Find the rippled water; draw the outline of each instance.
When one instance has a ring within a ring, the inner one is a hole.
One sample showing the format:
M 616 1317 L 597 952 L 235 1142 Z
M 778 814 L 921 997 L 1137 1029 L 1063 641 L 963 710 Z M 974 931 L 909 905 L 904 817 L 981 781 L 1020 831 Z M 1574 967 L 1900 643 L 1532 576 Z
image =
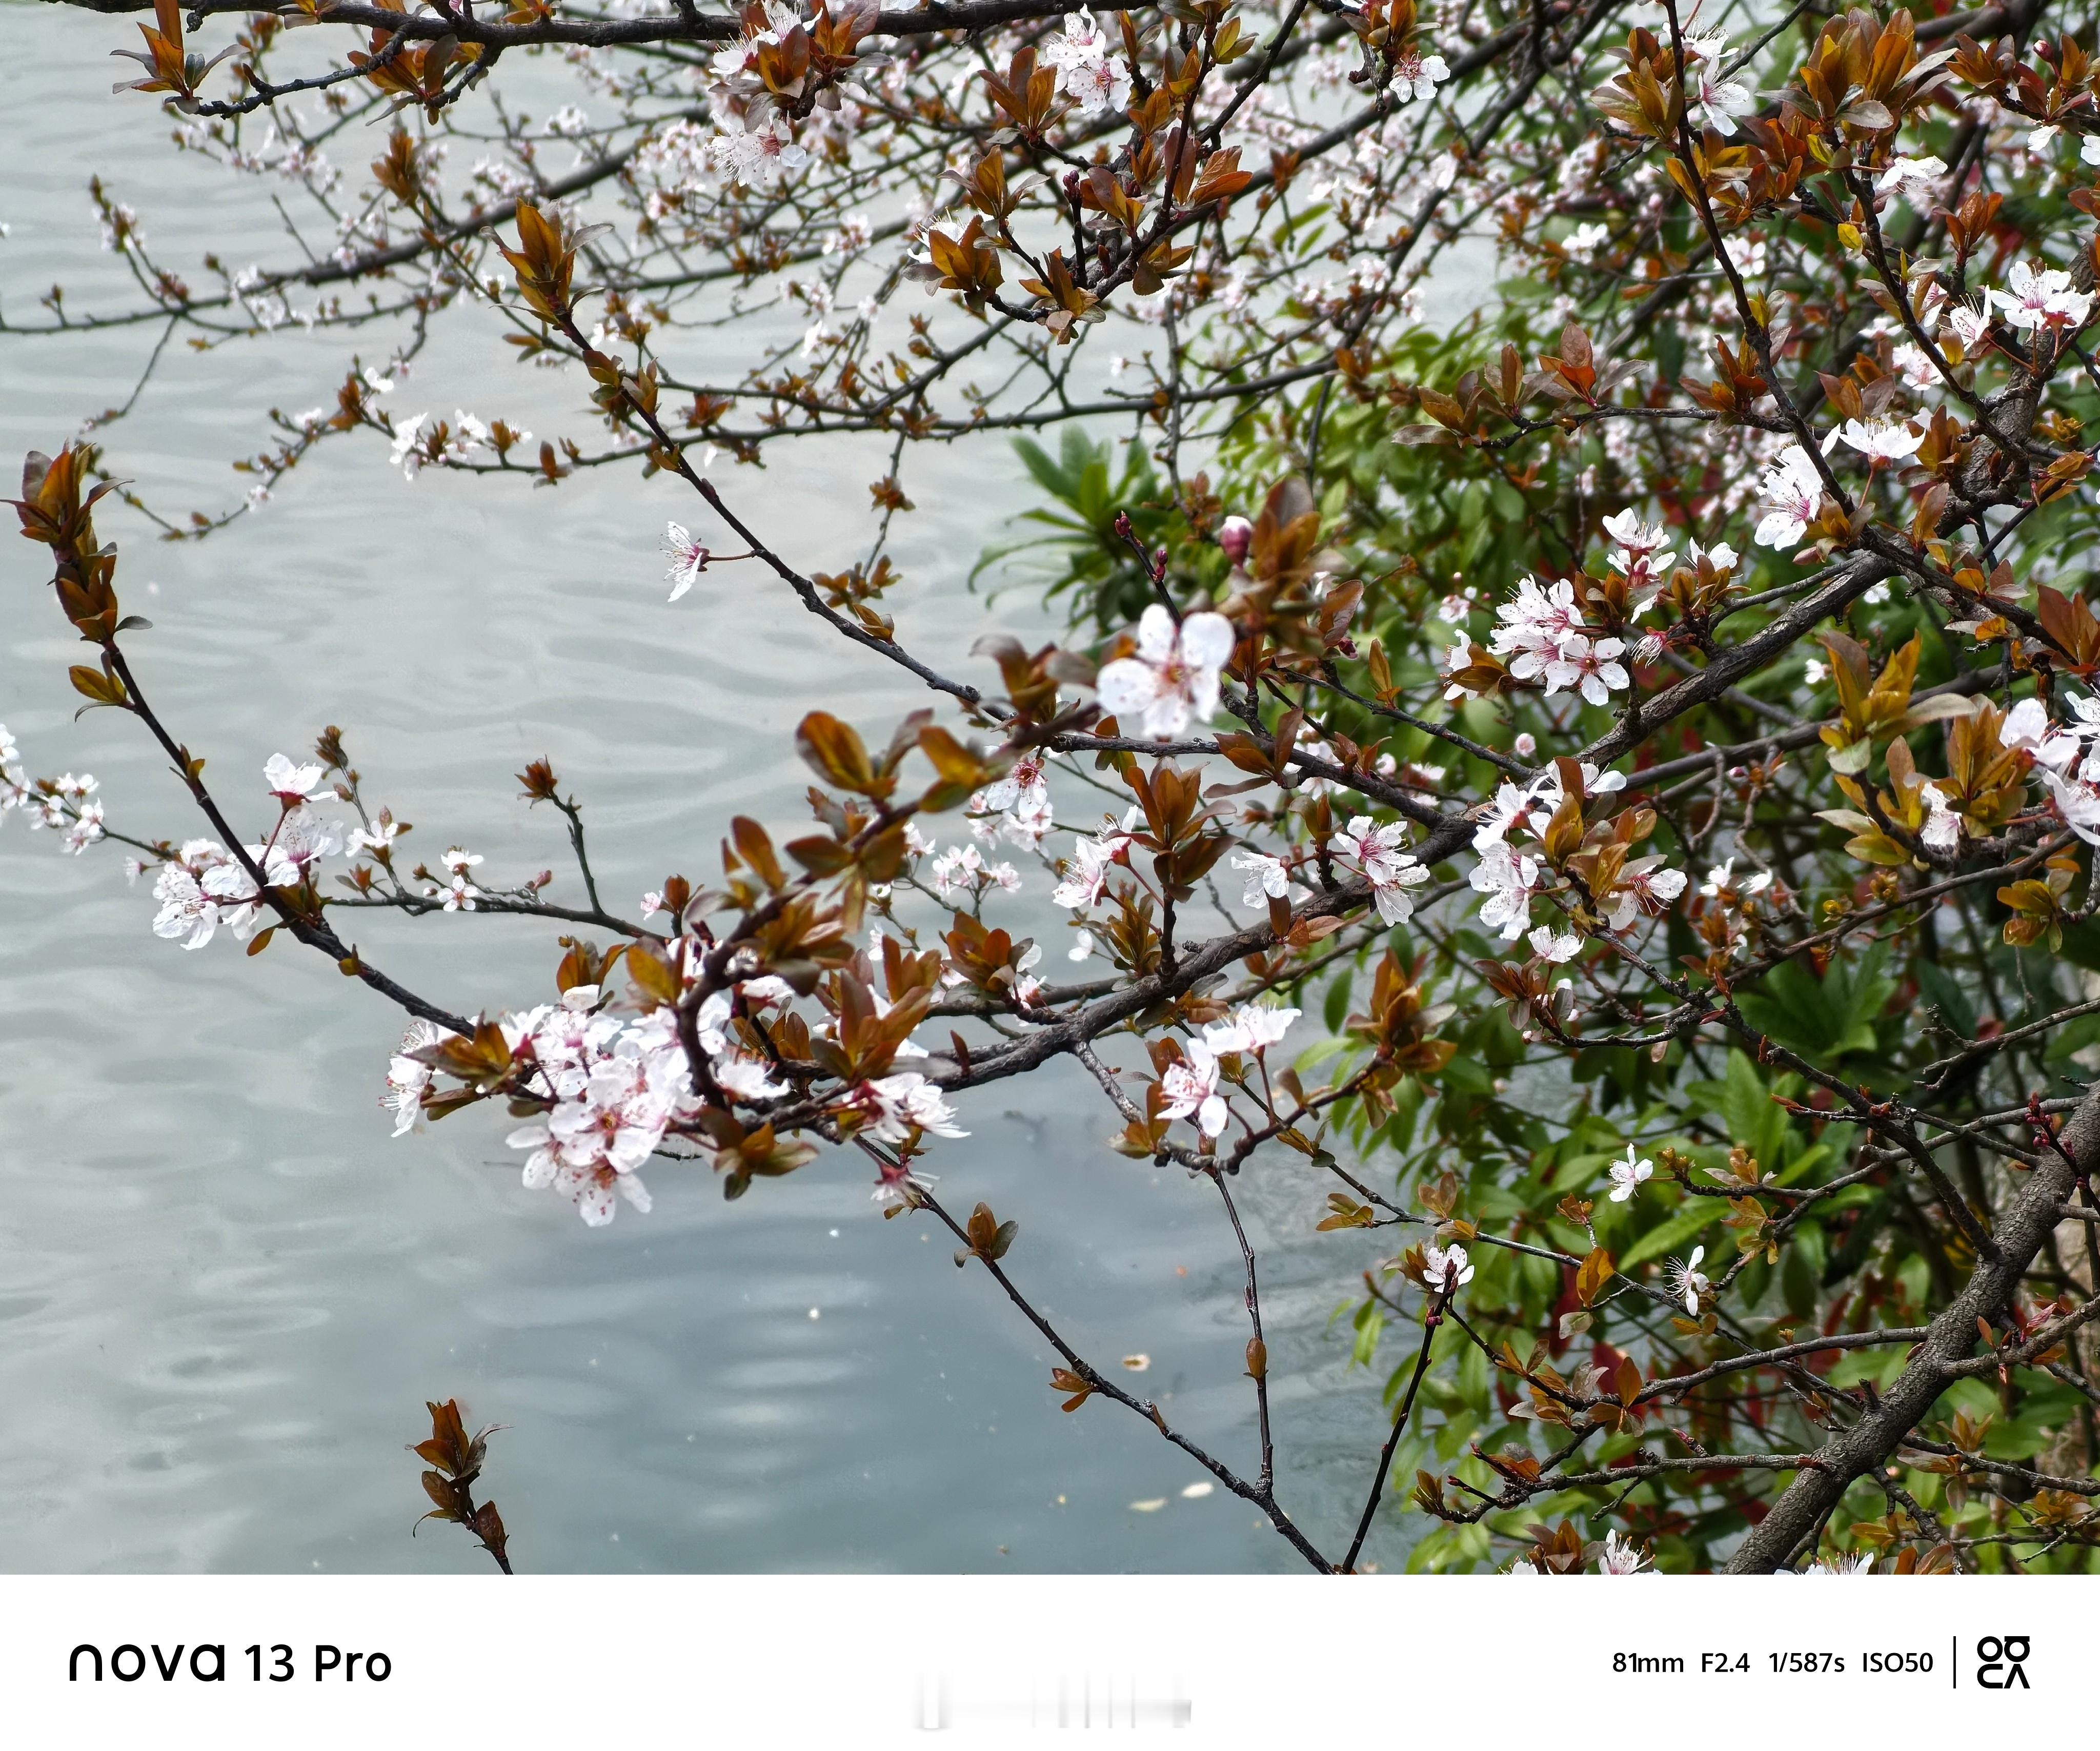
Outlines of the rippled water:
M 1099 1403 L 1066 1417 L 1046 1384 L 1052 1355 L 980 1272 L 958 1272 L 928 1222 L 878 1220 L 861 1168 L 835 1154 L 731 1206 L 700 1173 L 657 1164 L 655 1215 L 586 1232 L 564 1200 L 522 1190 L 497 1118 L 473 1113 L 396 1143 L 373 1100 L 399 1021 L 381 1001 L 288 942 L 251 961 L 224 939 L 192 955 L 150 935 L 151 902 L 106 845 L 76 862 L 15 818 L 0 836 L 0 1565 L 12 1570 L 472 1570 L 486 1560 L 452 1528 L 428 1526 L 412 1545 L 422 1399 L 458 1395 L 475 1418 L 501 1422 L 486 1478 L 525 1570 L 1291 1568 L 1299 1561 L 1233 1497 L 1179 1496 L 1201 1473 L 1135 1418 Z M 586 805 L 602 883 L 629 898 L 675 868 L 702 878 L 731 813 L 792 823 L 805 781 L 788 732 L 811 702 L 877 726 L 924 701 L 894 669 L 840 643 L 748 567 L 714 575 L 675 609 L 664 603 L 655 531 L 694 506 L 630 474 L 576 481 L 552 493 L 430 476 L 409 487 L 372 442 L 322 452 L 261 512 L 203 545 L 161 545 L 121 506 L 104 514 L 126 606 L 157 621 L 131 658 L 157 707 L 254 817 L 262 761 L 341 724 L 372 798 L 418 824 L 417 850 L 469 843 L 501 879 L 564 865 L 558 822 L 517 801 L 513 772 L 545 753 Z M 953 1204 L 986 1198 L 1022 1224 L 1010 1265 L 1082 1350 L 1100 1361 L 1144 1351 L 1170 1418 L 1247 1470 L 1254 1465 L 1238 1256 L 1211 1189 L 1114 1156 L 1099 1092 L 1069 1065 L 967 1097 L 969 1137 L 933 1162 Z M 153 105 L 107 90 L 130 22 L 0 4 L 0 294 L 18 324 L 55 280 L 75 314 L 124 302 L 85 195 L 96 168 L 140 211 L 156 253 L 187 271 L 214 245 L 283 258 L 264 188 L 173 153 Z M 1374 1390 L 1326 1322 L 1369 1255 L 1360 1242 L 1311 1235 L 1324 1190 L 1290 1157 L 1251 1171 L 1242 1193 L 1263 1262 L 1286 1504 L 1338 1548 L 1383 1430 Z M 111 441 L 112 461 L 160 506 L 216 508 L 239 496 L 227 458 L 260 442 L 264 411 L 327 402 L 342 367 L 337 342 L 292 337 L 200 359 L 178 353 Z M 92 770 L 117 825 L 151 837 L 201 831 L 139 726 L 106 711 L 72 724 L 73 641 L 42 585 L 41 549 L 1 542 L 0 710 L 34 773 Z M 933 660 L 960 668 L 986 612 L 960 580 L 1022 496 L 1019 469 L 994 444 L 915 458 L 897 540 L 901 633 Z M 551 995 L 554 931 L 517 919 L 358 917 L 353 934 L 369 958 L 455 1009 L 521 1006 Z M 141 328 L 34 342 L 0 336 L 0 438 L 8 455 L 62 443 L 84 416 L 129 396 L 156 333 Z M 840 569 L 868 540 L 865 483 L 886 470 L 877 452 L 844 442 L 733 474 L 727 486 L 805 569 Z M 393 403 L 579 431 L 575 384 L 518 373 L 485 324 L 453 321 Z M 999 623 L 1026 633 L 1042 617 L 1018 591 L 999 600 Z

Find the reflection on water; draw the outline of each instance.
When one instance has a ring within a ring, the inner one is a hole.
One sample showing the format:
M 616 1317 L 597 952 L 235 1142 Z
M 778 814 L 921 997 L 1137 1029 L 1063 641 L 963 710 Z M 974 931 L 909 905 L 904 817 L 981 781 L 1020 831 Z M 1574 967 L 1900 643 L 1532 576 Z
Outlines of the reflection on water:
M 836 1155 L 729 1205 L 699 1172 L 653 1171 L 655 1214 L 588 1233 L 563 1202 L 523 1191 L 498 1119 L 472 1113 L 395 1143 L 375 1101 L 399 1018 L 290 942 L 250 961 L 223 937 L 195 955 L 150 935 L 151 902 L 106 845 L 75 862 L 15 819 L 0 836 L 0 1017 L 7 1106 L 0 1153 L 0 1562 L 11 1570 L 479 1570 L 488 1560 L 470 1539 L 407 1537 L 424 1503 L 400 1459 L 403 1431 L 428 1393 L 457 1392 L 473 1418 L 503 1423 L 501 1491 L 520 1570 L 1293 1568 L 1299 1560 L 1225 1492 L 1185 1497 L 1195 1467 L 1112 1405 L 1060 1414 L 1046 1346 L 926 1221 L 880 1220 L 861 1167 Z M 747 567 L 713 574 L 675 608 L 664 603 L 656 531 L 693 512 L 663 481 L 593 477 L 546 493 L 426 476 L 409 487 L 373 442 L 322 452 L 262 510 L 203 545 L 163 545 L 119 507 L 104 514 L 126 606 L 157 621 L 131 647 L 143 683 L 229 794 L 269 756 L 339 723 L 372 801 L 418 824 L 418 852 L 465 842 L 505 881 L 562 863 L 559 820 L 527 812 L 511 774 L 543 753 L 585 804 L 602 885 L 628 901 L 673 870 L 704 876 L 732 812 L 792 822 L 805 780 L 787 732 L 809 703 L 879 725 L 922 702 L 892 669 L 838 642 Z M 1211 1193 L 1103 1149 L 1112 1118 L 1090 1081 L 1067 1066 L 967 1098 L 968 1138 L 932 1162 L 956 1208 L 983 1197 L 1022 1224 L 1008 1266 L 1087 1355 L 1149 1354 L 1145 1384 L 1193 1439 L 1253 1470 L 1238 1255 Z M 151 104 L 111 99 L 105 55 L 130 24 L 0 4 L 1 295 L 16 323 L 55 280 L 76 313 L 121 302 L 118 264 L 98 251 L 85 179 L 102 167 L 175 267 L 237 236 L 276 246 L 266 189 L 175 157 Z M 1241 1197 L 1263 1259 L 1285 1502 L 1326 1534 L 1350 1520 L 1382 1428 L 1374 1391 L 1325 1326 L 1375 1242 L 1311 1234 L 1324 1193 L 1294 1157 L 1253 1170 Z M 218 508 L 239 495 L 225 461 L 259 442 L 265 412 L 327 401 L 343 364 L 333 343 L 293 337 L 213 358 L 179 357 L 112 439 L 114 461 L 161 506 Z M 34 772 L 94 771 L 115 824 L 149 836 L 196 831 L 144 736 L 113 712 L 72 722 L 71 633 L 38 589 L 39 549 L 1 544 L 0 711 Z M 959 581 L 1021 494 L 1019 471 L 995 448 L 920 456 L 896 542 L 900 632 L 933 660 L 962 668 L 984 615 Z M 356 917 L 348 935 L 376 963 L 463 1012 L 550 997 L 556 933 L 514 919 Z M 9 456 L 64 442 L 84 412 L 123 402 L 154 342 L 144 328 L 39 344 L 0 336 L 0 437 Z M 868 540 L 866 487 L 887 461 L 845 442 L 733 474 L 727 486 L 805 569 L 840 570 Z M 458 407 L 575 430 L 576 386 L 509 368 L 487 329 L 458 323 L 419 364 L 404 409 Z M 1000 600 L 1001 624 L 1027 634 L 1042 619 L 1017 592 Z

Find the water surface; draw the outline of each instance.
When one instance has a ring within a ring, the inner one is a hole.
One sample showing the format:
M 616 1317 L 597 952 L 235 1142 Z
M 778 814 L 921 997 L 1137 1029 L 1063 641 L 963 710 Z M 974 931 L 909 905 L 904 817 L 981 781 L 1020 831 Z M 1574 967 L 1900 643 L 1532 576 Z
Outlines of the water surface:
M 521 1189 L 499 1117 L 471 1113 L 397 1142 L 374 1101 L 399 1017 L 289 942 L 253 960 L 223 938 L 193 955 L 151 935 L 152 902 L 107 845 L 74 861 L 14 818 L 0 835 L 0 1030 L 6 1064 L 0 1195 L 0 1565 L 14 1571 L 452 1570 L 486 1564 L 461 1534 L 415 1521 L 422 1400 L 458 1395 L 474 1417 L 503 1423 L 487 1473 L 522 1570 L 1285 1569 L 1299 1562 L 1238 1500 L 1178 1493 L 1202 1474 L 1135 1418 L 1099 1402 L 1066 1417 L 1047 1384 L 1052 1356 L 981 1272 L 958 1272 L 927 1220 L 880 1220 L 855 1161 L 836 1153 L 731 1206 L 697 1170 L 655 1167 L 655 1214 L 586 1232 L 565 1201 Z M 463 841 L 509 880 L 551 866 L 574 894 L 558 820 L 518 801 L 513 773 L 545 754 L 586 806 L 602 884 L 617 908 L 674 869 L 704 879 L 732 813 L 795 826 L 805 782 L 789 731 L 813 703 L 875 729 L 925 700 L 899 672 L 838 641 L 750 567 L 713 575 L 676 608 L 663 602 L 657 533 L 697 508 L 668 483 L 602 473 L 549 492 L 428 475 L 411 487 L 364 440 L 298 469 L 264 509 L 204 544 L 161 545 L 135 513 L 105 512 L 126 607 L 157 623 L 130 645 L 143 686 L 257 827 L 262 761 L 340 724 L 373 800 L 414 823 L 421 855 Z M 1069 1065 L 966 1097 L 968 1140 L 940 1150 L 943 1197 L 1020 1218 L 1013 1271 L 1090 1357 L 1150 1355 L 1142 1383 L 1193 1438 L 1253 1470 L 1238 1255 L 1211 1189 L 1114 1156 L 1099 1092 Z M 130 21 L 0 5 L 0 294 L 15 323 L 55 280 L 75 312 L 122 305 L 121 264 L 99 249 L 85 183 L 96 168 L 142 214 L 156 252 L 188 272 L 207 248 L 283 259 L 265 187 L 174 154 L 151 102 L 110 96 L 108 51 L 133 37 Z M 1376 1242 L 1311 1233 L 1325 1191 L 1287 1156 L 1246 1175 L 1241 1193 L 1263 1261 L 1286 1503 L 1339 1549 L 1382 1430 L 1374 1391 L 1327 1321 Z M 341 339 L 291 335 L 200 359 L 174 348 L 130 417 L 108 434 L 113 461 L 161 507 L 217 509 L 240 496 L 227 459 L 261 443 L 266 411 L 328 403 L 344 364 Z M 116 824 L 148 837 L 203 831 L 139 726 L 106 711 L 73 723 L 74 641 L 42 585 L 41 549 L 0 543 L 0 711 L 33 772 L 93 771 Z M 1018 466 L 991 443 L 915 458 L 896 540 L 900 633 L 930 659 L 960 669 L 988 611 L 962 586 L 971 560 L 1026 501 Z M 345 930 L 374 961 L 457 1011 L 523 1006 L 551 995 L 555 931 L 523 920 L 364 916 Z M 0 450 L 55 449 L 88 414 L 129 397 L 157 337 L 144 328 L 32 342 L 0 336 Z M 841 570 L 870 539 L 866 484 L 887 469 L 880 451 L 842 440 L 725 483 L 804 569 Z M 576 383 L 516 371 L 487 321 L 449 321 L 392 406 L 470 410 L 583 435 Z M 1048 624 L 1021 591 L 1000 598 L 996 623 L 1026 633 Z

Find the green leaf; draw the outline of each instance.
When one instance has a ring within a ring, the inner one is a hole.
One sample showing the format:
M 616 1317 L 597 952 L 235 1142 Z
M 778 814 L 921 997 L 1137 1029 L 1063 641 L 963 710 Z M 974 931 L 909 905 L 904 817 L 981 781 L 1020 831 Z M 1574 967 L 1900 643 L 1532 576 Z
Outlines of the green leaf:
M 1819 1142 L 1788 1162 L 1784 1170 L 1776 1175 L 1775 1183 L 1782 1185 L 1791 1185 L 1796 1183 L 1819 1162 L 1833 1153 L 1827 1143 Z
M 1739 993 L 1736 1004 L 1745 1019 L 1773 1039 L 1824 1068 L 1846 1053 L 1876 1052 L 1879 1043 L 1873 1025 L 1895 991 L 1895 982 L 1882 975 L 1886 947 L 1876 943 L 1854 962 L 1833 961 L 1820 981 L 1802 957 L 1791 958 L 1765 977 L 1758 990 Z
M 1618 1268 L 1623 1274 L 1634 1266 L 1679 1250 L 1728 1213 L 1725 1199 L 1693 1199 L 1692 1206 L 1633 1242 L 1618 1259 Z
M 2073 964 L 2090 971 L 2100 971 L 2100 922 L 2087 920 L 2067 924 L 2064 928 L 2061 954 L 2062 958 Z
M 1377 1303 L 1367 1300 L 1359 1309 L 1353 1321 L 1356 1335 L 1352 1347 L 1352 1363 L 1368 1367 L 1373 1359 L 1384 1321 L 1383 1313 Z
M 1979 1019 L 1973 1004 L 1960 982 L 1940 965 L 1921 955 L 1913 962 L 1913 969 L 1925 999 L 1937 1008 L 1946 1024 L 1965 1040 L 1974 1039 Z M 2056 1055 L 2060 1036 L 2049 1045 L 2050 1056 Z
M 1731 1140 L 1755 1151 L 1767 1114 L 1773 1110 L 1769 1094 L 1747 1055 L 1738 1050 L 1731 1050 L 1722 1087 L 1720 1107 Z
M 2050 1062 L 2060 1062 L 2100 1043 L 2100 1014 L 2081 1017 L 2058 1029 L 2049 1038 L 2045 1055 Z
M 1352 996 L 1353 978 L 1351 973 L 1345 971 L 1337 977 L 1330 986 L 1324 1000 L 1322 1015 L 1324 1023 L 1330 1034 L 1339 1034 L 1348 1013 Z

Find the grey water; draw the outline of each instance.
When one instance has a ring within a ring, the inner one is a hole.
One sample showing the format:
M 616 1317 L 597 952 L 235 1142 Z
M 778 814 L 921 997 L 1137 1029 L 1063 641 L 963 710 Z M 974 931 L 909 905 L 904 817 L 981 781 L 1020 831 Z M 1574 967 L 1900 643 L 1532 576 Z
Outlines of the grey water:
M 654 1166 L 655 1212 L 589 1232 L 563 1199 L 523 1189 L 501 1115 L 472 1111 L 395 1141 L 376 1100 L 401 1018 L 320 958 L 283 940 L 254 959 L 223 935 L 196 954 L 152 935 L 152 901 L 107 843 L 75 859 L 13 815 L 0 831 L 0 1562 L 6 1571 L 474 1571 L 487 1561 L 457 1529 L 415 1523 L 424 1399 L 457 1396 L 497 1435 L 481 1492 L 500 1504 L 520 1571 L 1291 1570 L 1299 1560 L 1235 1497 L 1181 1493 L 1204 1475 L 1136 1418 L 1101 1401 L 1061 1414 L 1048 1345 L 924 1218 L 882 1220 L 862 1169 L 839 1153 L 727 1204 L 702 1168 Z M 701 507 L 632 470 L 602 470 L 549 492 L 427 473 L 410 485 L 366 434 L 318 452 L 258 510 L 205 542 L 170 545 L 113 501 L 100 515 L 126 608 L 155 622 L 129 643 L 143 685 L 245 823 L 260 825 L 262 762 L 339 724 L 372 800 L 414 823 L 417 853 L 466 844 L 500 882 L 554 868 L 554 899 L 578 893 L 557 819 L 520 801 L 513 774 L 545 755 L 585 805 L 601 882 L 616 910 L 674 871 L 705 880 L 732 814 L 790 828 L 807 818 L 792 726 L 815 703 L 875 730 L 929 700 L 900 671 L 836 639 L 752 567 L 722 568 L 670 606 L 656 545 L 666 518 L 701 522 Z M 1070 1064 L 964 1098 L 967 1140 L 942 1145 L 930 1163 L 951 1206 L 985 1200 L 1021 1224 L 1009 1267 L 1075 1344 L 1245 1473 L 1255 1463 L 1238 1255 L 1211 1189 L 1109 1152 L 1114 1115 Z M 155 101 L 108 90 L 132 20 L 9 2 L 0 21 L 0 305 L 11 325 L 49 320 L 37 298 L 57 282 L 73 316 L 135 305 L 121 260 L 101 249 L 86 184 L 94 171 L 139 211 L 155 255 L 203 284 L 207 249 L 275 264 L 292 255 L 267 185 L 174 152 Z M 1348 1366 L 1348 1322 L 1330 1323 L 1379 1240 L 1313 1233 L 1326 1189 L 1290 1155 L 1252 1167 L 1240 1189 L 1262 1264 L 1285 1504 L 1323 1544 L 1343 1545 L 1384 1427 L 1374 1379 Z M 227 461 L 265 443 L 267 411 L 329 404 L 356 338 L 286 333 L 200 356 L 175 341 L 130 416 L 104 433 L 113 466 L 164 514 L 236 503 L 245 483 Z M 206 831 L 140 726 L 113 711 L 74 717 L 65 668 L 82 654 L 46 589 L 42 549 L 0 539 L 0 712 L 32 773 L 93 772 L 114 827 L 149 839 Z M 897 523 L 901 636 L 952 673 L 991 627 L 1047 636 L 1052 619 L 1021 589 L 987 602 L 964 586 L 973 559 L 1030 501 L 1019 466 L 995 439 L 910 458 L 914 511 Z M 367 957 L 456 1011 L 521 1008 L 552 996 L 558 928 L 512 918 L 339 914 Z M 148 325 L 0 341 L 0 450 L 50 450 L 132 394 L 159 334 Z M 867 547 L 880 448 L 840 439 L 728 473 L 724 487 L 805 570 L 840 570 Z M 577 379 L 520 372 L 479 314 L 450 318 L 388 405 L 586 433 Z M 1367 1553 L 1393 1564 L 1405 1552 L 1390 1524 Z

